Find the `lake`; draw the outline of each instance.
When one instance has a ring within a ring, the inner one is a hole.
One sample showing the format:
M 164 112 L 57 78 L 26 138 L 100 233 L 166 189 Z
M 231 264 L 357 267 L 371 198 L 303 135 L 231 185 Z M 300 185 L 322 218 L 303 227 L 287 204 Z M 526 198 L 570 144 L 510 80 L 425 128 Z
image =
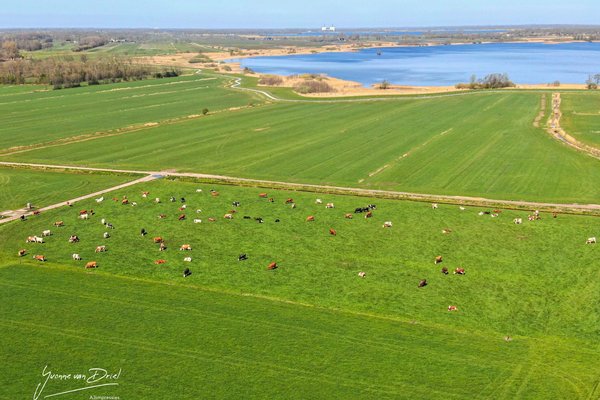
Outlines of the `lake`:
M 394 84 L 403 85 L 432 86 L 451 86 L 461 82 L 468 82 L 473 74 L 482 77 L 491 73 L 507 73 L 513 82 L 521 84 L 544 84 L 555 81 L 584 84 L 590 74 L 600 73 L 600 43 L 585 43 L 548 44 L 536 43 L 508 43 L 476 44 L 418 47 L 371 48 L 353 52 L 341 52 L 234 59 L 229 59 L 260 73 L 287 75 L 309 73 L 323 73 L 333 77 L 359 82 L 366 86 L 386 80 Z

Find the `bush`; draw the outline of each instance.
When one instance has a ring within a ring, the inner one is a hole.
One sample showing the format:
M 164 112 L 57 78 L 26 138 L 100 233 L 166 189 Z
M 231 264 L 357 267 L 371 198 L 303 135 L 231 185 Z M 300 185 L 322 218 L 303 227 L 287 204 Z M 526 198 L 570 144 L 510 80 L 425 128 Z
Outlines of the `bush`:
M 383 80 L 378 86 L 379 89 L 384 90 L 389 89 L 390 87 L 390 85 L 388 81 L 387 80 Z
M 208 114 L 209 110 L 206 108 L 205 107 L 202 111 L 203 116 L 204 115 Z
M 515 87 L 515 85 L 509 78 L 507 74 L 493 73 L 495 74 L 488 74 L 485 78 L 477 80 L 475 76 L 472 76 L 470 83 L 459 83 L 455 85 L 456 88 L 461 89 L 494 89 L 510 87 Z
M 283 79 L 280 77 L 276 75 L 264 75 L 262 76 L 261 76 L 258 82 L 259 84 L 269 86 L 275 86 L 280 85 L 283 83 Z
M 330 85 L 323 81 L 311 80 L 309 81 L 305 81 L 294 86 L 294 90 L 299 93 L 303 94 L 316 93 L 327 93 L 335 91 Z

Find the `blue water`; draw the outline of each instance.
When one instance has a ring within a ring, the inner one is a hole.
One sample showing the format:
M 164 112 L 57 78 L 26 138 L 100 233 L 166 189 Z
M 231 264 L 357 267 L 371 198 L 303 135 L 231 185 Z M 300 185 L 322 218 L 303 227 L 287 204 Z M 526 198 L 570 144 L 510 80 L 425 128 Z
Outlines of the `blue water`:
M 309 73 L 323 73 L 333 77 L 359 82 L 366 86 L 386 80 L 397 85 L 450 86 L 460 82 L 468 82 L 473 73 L 480 78 L 491 73 L 507 73 L 513 82 L 521 84 L 544 84 L 556 81 L 563 83 L 585 83 L 588 75 L 600 73 L 600 43 L 574 43 L 556 44 L 526 43 L 496 43 L 490 44 L 417 47 L 402 47 L 375 49 L 366 49 L 356 52 L 324 53 L 270 57 L 260 57 L 230 60 L 261 73 L 287 75 Z
M 377 35 L 386 36 L 419 36 L 428 34 L 429 35 L 438 35 L 450 33 L 453 34 L 474 34 L 497 33 L 501 33 L 506 32 L 506 30 L 500 29 L 469 29 L 465 30 L 455 29 L 434 29 L 432 30 L 410 31 L 401 31 L 395 30 L 387 31 L 383 30 L 377 31 L 334 31 L 336 32 L 316 30 L 314 31 L 299 32 L 281 33 L 282 32 L 267 34 L 269 33 L 263 33 L 264 36 L 281 37 L 303 37 L 326 36 L 338 36 L 342 34 L 346 36 L 354 35 L 369 36 Z

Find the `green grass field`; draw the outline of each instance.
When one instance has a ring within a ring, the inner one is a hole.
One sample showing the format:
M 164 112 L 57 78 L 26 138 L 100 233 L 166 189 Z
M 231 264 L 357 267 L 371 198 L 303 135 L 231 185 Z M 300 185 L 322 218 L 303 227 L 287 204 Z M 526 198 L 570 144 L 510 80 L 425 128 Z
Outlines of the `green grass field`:
M 600 161 L 582 155 L 552 139 L 543 129 L 532 127 L 539 110 L 540 94 L 528 92 L 482 93 L 456 96 L 349 102 L 276 104 L 229 113 L 225 113 L 127 134 L 99 139 L 92 146 L 87 142 L 26 152 L 5 158 L 16 161 L 65 163 L 79 165 L 144 169 L 173 169 L 254 178 L 439 194 L 478 196 L 502 199 L 565 202 L 597 202 L 600 197 Z
M 136 179 L 132 176 L 110 174 L 72 173 L 45 171 L 25 169 L 0 168 L 0 211 L 24 208 L 28 201 L 37 207 L 49 205 L 107 188 Z
M 600 219 L 589 217 L 543 215 L 540 221 L 512 224 L 513 217 L 526 217 L 526 213 L 505 211 L 497 218 L 478 214 L 479 209 L 442 205 L 435 211 L 428 204 L 341 196 L 321 196 L 324 202 L 335 202 L 334 210 L 315 204 L 315 194 L 270 190 L 274 203 L 258 197 L 260 189 L 166 181 L 162 180 L 118 191 L 105 197 L 127 195 L 137 208 L 108 200 L 100 204 L 90 201 L 0 227 L 0 300 L 6 312 L 0 317 L 0 340 L 7 367 L 1 374 L 8 398 L 20 398 L 34 390 L 45 364 L 56 370 L 84 370 L 93 366 L 124 370 L 121 386 L 103 394 L 166 398 L 178 386 L 180 398 L 196 398 L 201 390 L 216 398 L 494 398 L 596 398 L 598 394 L 600 295 L 597 246 L 585 245 L 585 238 L 600 233 Z M 344 214 L 374 201 L 377 205 L 373 218 L 344 219 Z M 24 244 L 24 238 L 50 228 L 55 233 L 43 244 Z M 178 221 L 180 202 L 168 202 L 170 196 L 186 197 L 188 220 Z M 440 274 L 440 266 L 466 268 L 465 276 Z M 102 239 L 101 217 L 114 224 L 110 239 Z M 80 208 L 95 208 L 96 214 L 87 222 L 76 218 Z M 233 220 L 222 219 L 234 200 L 242 203 Z M 160 253 L 152 239 L 162 235 L 169 249 Z M 53 382 L 47 394 L 70 388 L 63 382 Z M 99 269 L 85 271 L 83 264 L 91 259 L 99 262 Z M 46 254 L 48 263 L 34 263 L 31 254 Z M 82 238 L 79 244 L 66 243 L 72 233 Z M 193 245 L 190 253 L 177 250 L 183 242 Z M 106 244 L 108 252 L 95 255 L 95 246 Z M 26 247 L 30 255 L 18 259 L 16 250 Z M 189 266 L 193 274 L 184 280 L 180 271 Z M 65 220 L 65 228 L 52 228 L 54 220 Z M 280 265 L 274 272 L 265 269 L 272 260 Z M 296 209 L 284 204 L 287 197 L 294 197 Z M 444 263 L 434 266 L 433 257 L 443 255 Z M 430 283 L 424 289 L 416 286 L 423 277 Z M 263 225 L 242 216 L 263 217 Z M 250 259 L 239 263 L 237 255 L 244 252 Z M 81 254 L 84 261 L 70 260 L 74 252 Z M 460 307 L 456 313 L 446 311 L 449 304 Z M 393 227 L 385 230 L 380 224 L 392 220 Z M 315 215 L 316 222 L 305 223 L 306 215 Z M 150 233 L 145 238 L 138 233 L 143 226 Z M 209 195 L 210 188 L 220 191 L 218 198 Z M 148 200 L 140 197 L 143 190 L 151 191 Z M 159 257 L 168 261 L 163 265 L 153 264 Z M 368 273 L 363 280 L 356 275 L 360 270 Z M 328 235 L 329 227 L 337 230 L 337 236 Z M 194 224 L 192 218 L 203 218 L 202 224 Z M 192 263 L 182 262 L 185 256 L 192 256 Z
M 561 106 L 563 115 L 561 123 L 566 132 L 575 138 L 589 145 L 600 148 L 600 94 L 593 92 L 581 92 L 565 94 L 561 96 Z

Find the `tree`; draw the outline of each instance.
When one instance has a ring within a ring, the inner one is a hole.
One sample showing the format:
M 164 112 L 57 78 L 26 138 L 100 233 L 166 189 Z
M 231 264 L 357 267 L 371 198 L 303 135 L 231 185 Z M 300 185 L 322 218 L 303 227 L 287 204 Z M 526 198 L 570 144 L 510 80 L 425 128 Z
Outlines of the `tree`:
M 13 60 L 21 58 L 17 45 L 17 43 L 13 41 L 7 41 L 2 43 L 2 54 L 3 58 L 10 60 Z
M 388 81 L 387 80 L 383 80 L 379 85 L 379 89 L 385 90 L 390 88 L 390 85 Z
M 208 114 L 209 110 L 206 108 L 205 107 L 202 111 L 203 116 L 204 115 Z
M 586 82 L 587 89 L 589 89 L 594 90 L 598 88 L 598 84 L 595 80 L 595 76 L 589 75 L 589 76 Z

